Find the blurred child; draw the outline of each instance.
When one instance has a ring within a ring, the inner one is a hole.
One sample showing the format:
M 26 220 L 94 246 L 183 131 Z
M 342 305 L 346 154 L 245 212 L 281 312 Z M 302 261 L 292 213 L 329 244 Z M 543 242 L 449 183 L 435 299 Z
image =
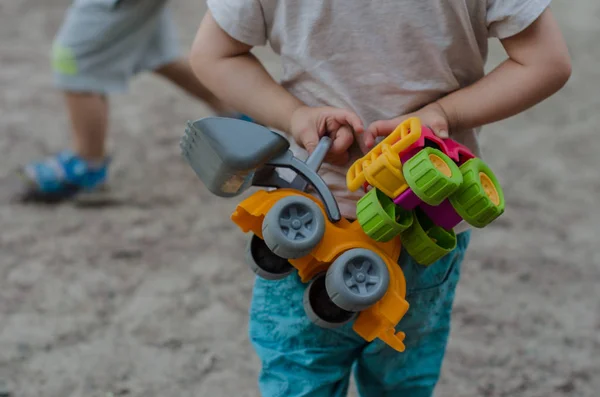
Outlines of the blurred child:
M 125 91 L 131 78 L 143 71 L 151 71 L 175 84 L 191 95 L 203 101 L 216 113 L 231 116 L 231 112 L 208 90 L 195 78 L 187 60 L 181 58 L 174 25 L 167 4 L 167 0 L 75 0 L 67 11 L 66 18 L 55 40 L 52 51 L 52 62 L 56 85 L 64 92 L 71 123 L 73 150 L 65 150 L 52 157 L 26 165 L 21 172 L 27 183 L 19 198 L 28 201 L 58 201 L 70 198 L 82 192 L 94 191 L 106 183 L 108 162 L 105 150 L 109 107 L 107 95 Z
M 570 60 L 566 45 L 549 7 L 550 0 L 378 0 L 208 0 L 209 11 L 201 24 L 193 48 L 192 65 L 199 79 L 219 97 L 264 124 L 289 133 L 300 146 L 311 153 L 321 135 L 328 134 L 334 139 L 328 162 L 320 172 L 339 202 L 344 217 L 355 218 L 355 204 L 361 193 L 351 194 L 345 187 L 345 174 L 351 162 L 374 145 L 375 138 L 389 134 L 403 119 L 416 115 L 441 138 L 451 136 L 479 154 L 478 127 L 521 113 L 559 90 L 570 77 Z M 419 266 L 403 251 L 399 263 L 406 276 L 410 309 L 397 328 L 406 332 L 406 351 L 400 354 L 377 340 L 368 344 L 353 332 L 350 325 L 330 331 L 312 324 L 301 307 L 304 286 L 296 275 L 277 282 L 256 279 L 250 315 L 250 338 L 263 364 L 259 384 L 264 396 L 345 396 L 353 367 L 360 396 L 431 397 L 440 373 L 450 327 L 451 308 L 470 232 L 462 228 L 458 231 L 456 250 L 429 267 Z M 249 51 L 268 42 L 283 60 L 283 80 L 278 85 Z M 491 73 L 483 76 L 489 38 L 499 38 L 509 57 Z

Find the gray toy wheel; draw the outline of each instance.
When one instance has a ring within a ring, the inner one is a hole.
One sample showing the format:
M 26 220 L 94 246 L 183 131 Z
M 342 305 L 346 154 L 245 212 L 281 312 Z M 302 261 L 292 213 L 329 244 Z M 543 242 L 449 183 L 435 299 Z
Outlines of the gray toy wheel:
M 326 282 L 327 291 L 332 301 L 338 306 L 346 310 L 357 312 L 368 308 L 381 299 L 386 293 L 389 283 L 389 272 L 385 263 L 380 256 L 370 250 L 358 248 L 346 251 L 336 259 L 327 271 Z
M 264 241 L 254 234 L 253 233 L 247 244 L 245 258 L 248 265 L 255 274 L 262 278 L 269 280 L 279 280 L 288 276 L 294 269 L 287 259 L 282 258 L 274 254 L 267 246 Z
M 282 258 L 293 259 L 300 258 L 310 253 L 321 240 L 325 231 L 325 220 L 320 208 L 314 201 L 302 196 L 288 196 L 278 201 L 269 211 L 263 220 L 262 231 L 265 242 L 271 251 Z
M 325 274 L 320 274 L 311 281 L 304 293 L 303 302 L 304 308 L 308 318 L 315 324 L 323 328 L 331 329 L 340 327 L 356 318 L 358 314 L 344 310 L 333 303 L 329 297 L 325 285 Z

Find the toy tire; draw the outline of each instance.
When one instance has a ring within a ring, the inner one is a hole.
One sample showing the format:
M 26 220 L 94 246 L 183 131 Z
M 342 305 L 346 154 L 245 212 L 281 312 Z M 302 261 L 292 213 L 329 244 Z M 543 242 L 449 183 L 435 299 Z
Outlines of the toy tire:
M 379 242 L 384 242 L 389 241 L 408 228 L 412 222 L 412 215 L 407 211 L 396 205 L 393 201 L 377 188 L 373 188 L 357 202 L 357 220 L 366 234 L 372 239 Z
M 336 259 L 328 269 L 325 281 L 327 292 L 332 302 L 346 311 L 357 312 L 367 309 L 381 299 L 387 291 L 390 278 L 386 263 L 375 252 L 365 249 L 357 248 L 346 251 Z
M 301 196 L 288 196 L 278 201 L 269 211 L 263 221 L 262 229 L 264 241 L 271 251 L 282 258 L 291 259 L 300 258 L 310 253 L 320 242 L 325 232 L 325 219 L 318 205 L 308 198 Z
M 456 236 L 453 230 L 448 231 L 434 224 L 420 209 L 413 210 L 413 223 L 411 227 L 402 233 L 400 237 L 404 248 L 411 257 L 418 263 L 424 266 L 428 266 L 442 258 L 456 247 Z
M 271 280 L 279 280 L 285 278 L 293 272 L 294 268 L 287 259 L 279 257 L 268 248 L 265 242 L 253 233 L 247 244 L 245 258 L 248 265 L 253 272 L 258 276 L 264 279 Z
M 486 226 L 501 215 L 504 211 L 505 203 L 503 192 L 497 179 L 489 167 L 480 158 L 473 158 L 464 163 L 460 168 L 463 176 L 463 182 L 459 189 L 451 195 L 449 199 L 454 209 L 466 222 L 475 227 L 482 228 Z
M 408 185 L 417 196 L 424 202 L 433 206 L 437 206 L 459 188 L 463 180 L 463 177 L 456 163 L 441 151 L 431 147 L 425 147 L 403 164 L 403 175 Z
M 303 300 L 303 304 L 306 315 L 312 322 L 322 328 L 331 329 L 338 328 L 355 319 L 358 313 L 350 312 L 340 308 L 332 302 L 327 293 L 325 283 L 325 274 L 322 273 L 314 278 L 309 284 L 304 293 Z

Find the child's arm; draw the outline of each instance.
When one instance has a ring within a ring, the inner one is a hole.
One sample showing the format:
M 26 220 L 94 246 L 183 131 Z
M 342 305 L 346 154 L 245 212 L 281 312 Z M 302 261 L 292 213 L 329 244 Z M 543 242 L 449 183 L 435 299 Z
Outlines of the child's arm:
M 209 10 L 202 21 L 192 46 L 191 65 L 196 75 L 215 95 L 229 104 L 237 110 L 245 113 L 262 123 L 283 131 L 289 131 L 291 116 L 303 103 L 289 93 L 285 89 L 275 82 L 256 57 L 250 52 L 253 47 L 234 39 L 221 29 Z
M 546 9 L 535 22 L 519 34 L 500 41 L 510 57 L 493 71 L 474 84 L 452 93 L 427 106 L 419 111 L 393 120 L 379 121 L 369 126 L 366 136 L 366 145 L 371 146 L 376 136 L 388 135 L 402 119 L 413 115 L 422 116 L 424 124 L 433 124 L 434 131 L 443 138 L 447 137 L 447 131 L 458 131 L 481 126 L 508 118 L 526 110 L 555 93 L 568 81 L 571 73 L 571 65 L 567 47 L 558 25 L 550 10 Z
M 260 62 L 250 51 L 252 47 L 231 37 L 219 26 L 209 10 L 205 16 L 200 26 L 192 48 L 191 65 L 198 79 L 220 99 L 263 124 L 292 134 L 296 141 L 310 152 L 316 147 L 319 137 L 329 133 L 333 141 L 328 162 L 341 163 L 346 162 L 348 155 L 347 151 L 354 140 L 352 129 L 360 133 L 363 128 L 361 120 L 355 113 L 348 110 L 326 107 L 310 108 L 287 91 L 272 78 Z
M 489 74 L 474 84 L 440 99 L 438 102 L 447 115 L 451 131 L 477 127 L 513 116 L 526 110 L 555 93 L 566 84 L 571 74 L 571 63 L 566 44 L 558 25 L 551 12 L 548 8 L 531 26 L 519 34 L 501 41 L 509 57 L 506 61 Z

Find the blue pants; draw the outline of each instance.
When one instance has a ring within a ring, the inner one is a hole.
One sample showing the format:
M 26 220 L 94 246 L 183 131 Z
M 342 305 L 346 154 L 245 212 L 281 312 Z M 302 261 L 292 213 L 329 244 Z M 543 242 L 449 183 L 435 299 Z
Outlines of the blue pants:
M 369 344 L 354 332 L 351 324 L 332 330 L 323 329 L 313 324 L 306 316 L 302 304 L 303 293 L 306 287 L 295 273 L 285 279 L 278 281 L 256 280 L 250 312 L 250 339 L 263 364 L 258 383 L 264 397 L 337 397 L 346 396 L 352 369 L 361 397 L 430 397 L 438 380 L 450 329 L 451 312 L 462 261 L 470 239 L 470 231 L 457 235 L 457 248 L 441 260 L 428 267 L 424 267 L 416 263 L 403 251 L 399 260 L 407 281 L 407 299 L 410 305 L 409 311 L 397 327 L 406 333 L 406 351 L 402 353 L 397 352 L 378 339 Z

